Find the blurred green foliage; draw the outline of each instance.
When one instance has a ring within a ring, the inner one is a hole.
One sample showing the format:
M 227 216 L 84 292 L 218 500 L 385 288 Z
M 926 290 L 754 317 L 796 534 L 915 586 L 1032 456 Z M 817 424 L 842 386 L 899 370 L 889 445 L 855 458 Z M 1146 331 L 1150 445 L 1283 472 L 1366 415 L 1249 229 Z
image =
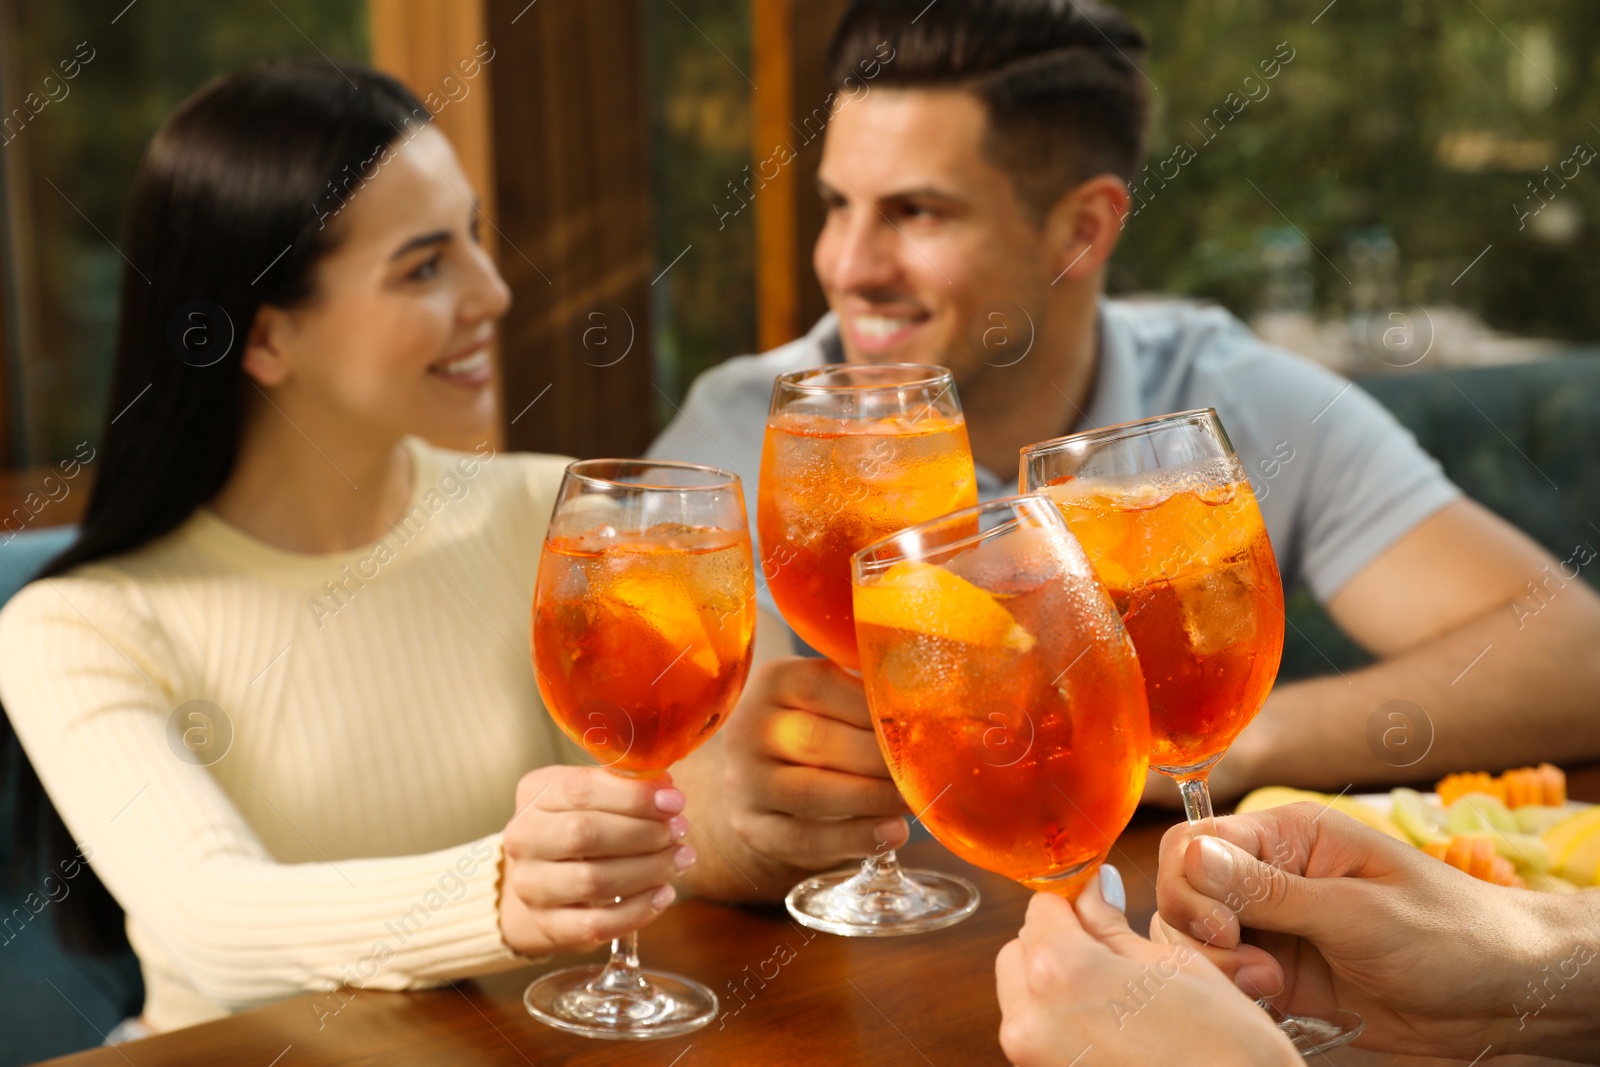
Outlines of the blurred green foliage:
M 266 59 L 299 58 L 365 62 L 368 52 L 366 0 L 285 0 L 220 4 L 212 0 L 159 0 L 128 4 L 127 0 L 36 3 L 11 0 L 0 60 L 5 66 L 6 112 L 22 101 L 10 97 L 38 90 L 47 75 L 61 76 L 58 64 L 86 42 L 94 57 L 67 86 L 70 92 L 41 111 L 2 151 L 21 155 L 7 171 L 19 187 L 7 188 L 7 210 L 28 212 L 31 236 L 23 247 L 8 240 L 9 270 L 29 272 L 38 324 L 34 345 L 13 363 L 11 432 L 19 463 L 46 463 L 70 454 L 76 442 L 99 436 L 112 353 L 118 281 L 125 266 L 112 241 L 121 244 L 124 210 L 140 154 L 157 127 L 184 98 L 213 77 Z
M 1121 0 L 1149 40 L 1154 121 L 1146 161 L 1166 161 L 1181 140 L 1197 153 L 1127 226 L 1110 281 L 1113 291 L 1167 291 L 1212 298 L 1245 315 L 1258 308 L 1270 273 L 1259 254 L 1263 231 L 1294 225 L 1311 241 L 1315 307 L 1332 314 L 1347 310 L 1362 279 L 1349 247 L 1359 232 L 1386 231 L 1399 250 L 1395 298 L 1408 303 L 1450 303 L 1473 309 L 1495 327 L 1519 333 L 1579 340 L 1600 339 L 1600 304 L 1588 298 L 1600 280 L 1600 161 L 1582 167 L 1568 183 L 1555 178 L 1535 196 L 1529 181 L 1551 177 L 1579 143 L 1600 148 L 1599 108 L 1600 23 L 1593 0 L 1334 0 Z M 1294 57 L 1268 82 L 1259 67 L 1286 42 Z M 1209 143 L 1202 123 L 1217 108 L 1239 112 L 1225 123 L 1214 119 Z M 1549 198 L 1551 206 L 1524 228 L 1519 213 L 1539 208 Z M 1462 271 L 1490 244 L 1494 247 L 1457 283 Z
M 642 4 L 657 271 L 664 269 L 687 247 L 691 249 L 652 288 L 655 367 L 658 385 L 675 401 L 683 396 L 696 375 L 730 356 L 753 351 L 756 337 L 753 210 L 719 220 L 718 210 L 732 206 L 728 183 L 741 181 L 751 160 L 749 9 L 747 3 L 724 0 L 677 0 Z M 673 412 L 664 401 L 656 415 L 662 426 Z
M 1397 250 L 1385 298 L 1395 302 L 1462 304 L 1502 330 L 1576 340 L 1600 340 L 1600 303 L 1585 299 L 1600 279 L 1600 159 L 1564 182 L 1554 175 L 1579 143 L 1600 147 L 1595 66 L 1600 60 L 1600 23 L 1591 0 L 1334 0 L 1122 0 L 1152 43 L 1148 68 L 1154 108 L 1144 209 L 1128 223 L 1109 281 L 1113 292 L 1162 291 L 1214 299 L 1247 316 L 1271 299 L 1276 270 L 1263 249 L 1299 231 L 1312 245 L 1304 289 L 1317 312 L 1338 315 L 1359 304 L 1367 266 L 1352 250 L 1374 234 Z M 29 212 L 34 238 L 8 248 L 12 271 L 30 270 L 41 315 L 37 344 L 13 371 L 13 435 L 22 461 L 47 462 L 98 431 L 110 357 L 120 256 L 94 228 L 116 241 L 134 166 L 150 134 L 177 103 L 211 76 L 271 57 L 362 59 L 368 54 L 365 0 L 158 0 L 37 4 L 12 1 L 2 53 L 9 94 L 26 93 L 84 40 L 96 51 L 64 101 L 50 104 L 5 151 L 19 153 L 26 187 L 7 190 L 10 205 Z M 741 0 L 650 0 L 642 4 L 657 270 L 687 252 L 651 289 L 657 381 L 675 399 L 702 370 L 755 345 L 753 211 L 718 220 L 750 159 L 749 6 Z M 1181 142 L 1195 154 L 1174 171 L 1169 161 Z M 1293 52 L 1269 81 L 1260 65 Z M 1551 204 L 1520 226 L 1519 215 Z

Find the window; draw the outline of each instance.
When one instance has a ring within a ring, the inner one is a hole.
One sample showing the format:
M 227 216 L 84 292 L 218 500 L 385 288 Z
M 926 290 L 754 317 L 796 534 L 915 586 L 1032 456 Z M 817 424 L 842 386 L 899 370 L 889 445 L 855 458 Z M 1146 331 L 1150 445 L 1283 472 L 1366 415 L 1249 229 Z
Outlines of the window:
M 41 466 L 71 455 L 78 442 L 99 439 L 113 347 L 118 285 L 126 265 L 119 250 L 125 209 L 139 155 L 157 126 L 183 98 L 214 76 L 272 57 L 365 61 L 368 51 L 366 0 L 275 0 L 271 3 L 217 3 L 206 0 L 64 4 L 0 0 L 0 154 L 4 176 L 5 384 L 4 457 L 12 467 Z

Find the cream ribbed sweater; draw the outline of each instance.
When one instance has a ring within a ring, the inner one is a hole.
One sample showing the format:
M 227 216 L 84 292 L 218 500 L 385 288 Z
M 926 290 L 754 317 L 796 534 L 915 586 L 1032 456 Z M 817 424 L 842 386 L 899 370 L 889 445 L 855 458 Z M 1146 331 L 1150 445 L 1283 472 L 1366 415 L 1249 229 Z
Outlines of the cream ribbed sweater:
M 409 515 L 378 543 L 356 551 L 315 557 L 285 552 L 253 539 L 203 508 L 175 532 L 137 551 L 26 587 L 0 612 L 0 696 L 39 775 L 85 855 L 124 909 L 147 986 L 146 1021 L 159 1030 L 181 1027 L 292 994 L 347 984 L 401 990 L 515 965 L 497 927 L 499 831 L 512 814 L 515 783 L 530 768 L 579 758 L 541 707 L 528 655 L 529 615 L 539 550 L 565 461 L 545 456 L 455 454 L 408 438 L 416 475 Z

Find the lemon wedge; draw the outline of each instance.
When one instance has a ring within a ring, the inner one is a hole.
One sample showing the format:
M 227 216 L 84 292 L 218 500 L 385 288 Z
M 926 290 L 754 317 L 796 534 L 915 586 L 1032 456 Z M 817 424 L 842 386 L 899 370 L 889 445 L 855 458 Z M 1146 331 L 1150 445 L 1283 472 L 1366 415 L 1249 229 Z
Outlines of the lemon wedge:
M 1304 801 L 1326 804 L 1328 799 L 1324 794 L 1287 787 L 1273 786 L 1258 788 L 1239 800 L 1235 808 L 1236 814 L 1245 814 Z
M 1600 866 L 1600 806 L 1583 810 L 1553 827 L 1544 834 L 1544 839 L 1558 872 L 1581 886 L 1594 885 Z
M 854 612 L 859 621 L 985 648 L 1004 648 L 1027 653 L 1036 643 L 1036 637 L 1015 621 L 1011 614 L 990 593 L 940 566 L 909 560 L 892 565 L 877 581 L 854 587 Z
M 1351 797 L 1336 796 L 1284 787 L 1262 787 L 1248 794 L 1235 806 L 1235 813 L 1242 814 L 1259 811 L 1303 801 L 1330 807 L 1392 838 L 1411 845 L 1413 840 L 1390 819 L 1366 804 Z

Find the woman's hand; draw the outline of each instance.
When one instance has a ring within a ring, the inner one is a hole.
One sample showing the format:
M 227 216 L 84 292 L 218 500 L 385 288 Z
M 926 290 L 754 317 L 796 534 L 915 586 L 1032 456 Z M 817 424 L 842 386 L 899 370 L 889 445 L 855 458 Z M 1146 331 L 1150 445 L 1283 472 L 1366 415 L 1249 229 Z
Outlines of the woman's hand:
M 1534 999 L 1527 984 L 1543 966 L 1566 960 L 1572 946 L 1556 944 L 1536 915 L 1539 895 L 1486 884 L 1318 804 L 1303 803 L 1217 820 L 1217 837 L 1191 839 L 1186 826 L 1174 827 L 1163 839 L 1158 887 L 1159 914 L 1152 925 L 1153 938 L 1201 950 L 1250 995 L 1269 995 L 1283 1011 L 1314 1013 L 1334 1008 L 1358 1012 L 1367 1021 L 1360 1045 L 1386 1051 L 1473 1058 L 1489 1044 L 1509 1052 L 1519 1029 L 1517 1004 L 1537 1012 L 1542 1001 Z
M 1302 1064 L 1299 1056 L 1267 1015 L 1188 945 L 1156 945 L 1132 932 L 1122 912 L 1105 901 L 1100 886 L 1110 880 L 1121 897 L 1121 881 L 1113 868 L 1106 867 L 1073 904 L 1045 892 L 1034 895 L 1019 937 L 1005 945 L 996 960 L 997 988 L 1003 1017 L 999 1041 L 1008 1059 L 1019 1067 L 1065 1067 L 1076 1063 L 1145 1065 L 1157 1063 Z
M 517 952 L 530 956 L 592 947 L 649 925 L 676 897 L 671 882 L 696 861 L 694 848 L 680 844 L 689 828 L 681 814 L 686 800 L 667 777 L 651 781 L 625 779 L 599 768 L 551 765 L 524 775 L 517 787 L 516 812 L 504 830 L 500 909 L 501 937 Z

